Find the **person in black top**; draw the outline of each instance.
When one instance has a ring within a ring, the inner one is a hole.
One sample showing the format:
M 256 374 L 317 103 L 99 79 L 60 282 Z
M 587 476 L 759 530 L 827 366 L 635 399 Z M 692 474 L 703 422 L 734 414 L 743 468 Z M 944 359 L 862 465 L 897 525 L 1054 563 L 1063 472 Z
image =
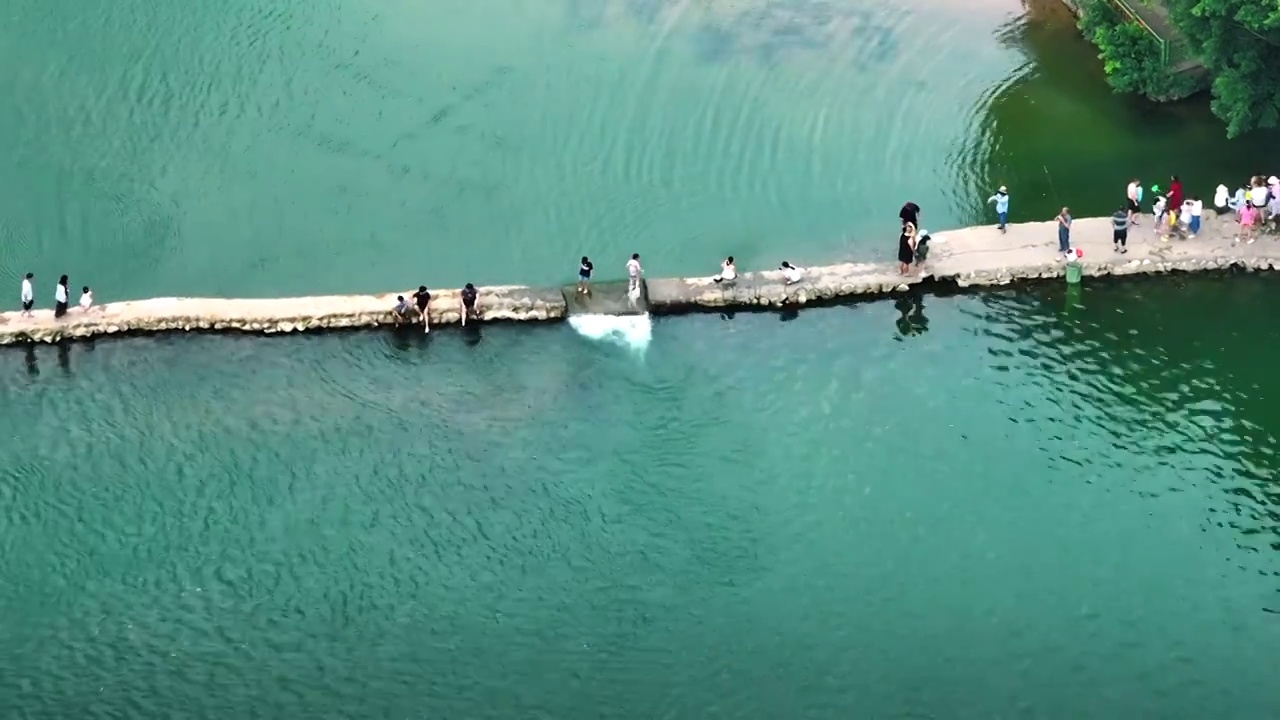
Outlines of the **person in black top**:
M 460 298 L 462 307 L 461 318 L 462 325 L 465 327 L 468 316 L 475 316 L 478 294 L 477 290 L 472 283 L 467 283 L 460 293 Z
M 429 333 L 429 314 L 428 307 L 431 296 L 425 285 L 420 285 L 418 289 L 413 295 L 414 303 L 421 315 L 424 326 L 424 333 Z
M 899 273 L 904 276 L 910 274 L 910 268 L 915 259 L 916 241 L 916 229 L 913 224 L 907 223 L 904 226 L 900 235 L 898 253 Z
M 904 227 L 909 223 L 915 227 L 919 227 L 919 223 L 918 216 L 920 212 L 920 208 L 915 202 L 907 202 L 901 209 L 899 215 L 901 221 Z
M 69 280 L 67 275 L 62 275 L 59 280 L 55 292 L 55 318 L 60 318 L 66 315 L 68 307 Z
M 578 292 L 589 296 L 590 292 L 588 284 L 593 270 L 593 265 L 586 255 L 581 258 L 578 279 Z

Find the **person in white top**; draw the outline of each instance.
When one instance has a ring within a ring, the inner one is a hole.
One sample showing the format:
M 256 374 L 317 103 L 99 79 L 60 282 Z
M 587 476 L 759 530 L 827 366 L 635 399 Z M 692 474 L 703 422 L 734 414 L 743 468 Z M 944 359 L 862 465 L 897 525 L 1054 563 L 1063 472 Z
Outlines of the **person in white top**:
M 788 261 L 783 261 L 780 266 L 780 269 L 783 273 L 786 285 L 794 284 L 800 281 L 803 277 L 803 271 L 802 269 L 792 265 Z
M 1218 216 L 1226 214 L 1229 210 L 1230 198 L 1230 194 L 1229 190 L 1225 184 L 1221 184 L 1216 187 L 1214 198 L 1214 208 Z
M 69 299 L 68 278 L 66 275 L 62 275 L 59 280 L 55 292 L 55 308 L 54 310 L 55 318 L 62 318 L 67 312 Z
M 82 294 L 79 300 L 79 306 L 82 312 L 89 312 L 93 304 L 93 298 L 91 290 L 88 286 L 83 286 L 82 290 Z
M 1159 234 L 1163 228 L 1167 228 L 1167 223 L 1165 220 L 1165 215 L 1167 207 L 1167 199 L 1165 195 L 1157 193 L 1153 206 L 1154 225 L 1153 229 L 1155 233 Z
M 1189 231 L 1189 239 L 1193 239 L 1200 230 L 1203 210 L 1203 203 L 1198 196 L 1191 196 L 1189 200 L 1190 204 L 1190 217 L 1188 225 Z
M 640 294 L 640 283 L 643 271 L 640 261 L 640 254 L 634 253 L 626 265 L 628 276 L 628 298 L 633 305 L 638 301 Z
M 1179 216 L 1179 222 L 1183 228 L 1189 228 L 1192 220 L 1192 216 L 1193 200 L 1189 197 L 1184 200 L 1181 206 Z
M 1273 224 L 1280 220 L 1280 195 L 1272 196 L 1268 202 L 1267 210 L 1269 217 L 1269 221 Z
M 626 266 L 629 279 L 629 283 L 632 288 L 638 287 L 639 280 L 643 273 L 640 261 L 640 255 L 636 253 L 631 256 Z
M 1250 204 L 1260 213 L 1265 213 L 1268 195 L 1268 190 L 1260 177 L 1255 177 L 1252 182 L 1248 196 Z M 1259 224 L 1266 218 L 1260 217 Z
M 22 281 L 21 288 L 21 315 L 29 317 L 33 315 L 32 310 L 34 303 L 34 295 L 32 281 L 34 278 L 34 273 L 28 272 Z
M 1126 194 L 1128 199 L 1129 221 L 1130 225 L 1135 226 L 1139 223 L 1135 222 L 1140 213 L 1141 191 L 1141 184 L 1138 178 L 1134 178 L 1127 186 Z
M 722 263 L 722 268 L 721 273 L 712 278 L 715 283 L 719 283 L 728 281 L 730 282 L 736 279 L 736 271 L 735 262 L 733 256 L 728 256 Z

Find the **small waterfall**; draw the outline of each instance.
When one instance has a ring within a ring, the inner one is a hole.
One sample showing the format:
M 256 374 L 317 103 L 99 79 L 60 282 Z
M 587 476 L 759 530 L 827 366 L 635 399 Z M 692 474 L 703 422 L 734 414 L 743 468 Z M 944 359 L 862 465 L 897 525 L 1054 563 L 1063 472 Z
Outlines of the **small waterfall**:
M 652 323 L 648 313 L 638 315 L 621 315 L 593 314 L 571 315 L 568 319 L 570 326 L 581 335 L 589 339 L 613 343 L 629 349 L 637 353 L 643 353 L 650 343 L 652 335 Z

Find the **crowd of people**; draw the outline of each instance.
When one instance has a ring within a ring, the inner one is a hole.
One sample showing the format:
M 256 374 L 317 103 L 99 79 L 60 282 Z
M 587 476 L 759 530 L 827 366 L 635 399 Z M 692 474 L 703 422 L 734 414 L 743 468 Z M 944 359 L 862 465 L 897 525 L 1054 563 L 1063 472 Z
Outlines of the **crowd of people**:
M 35 278 L 34 272 L 27 272 L 21 280 L 20 298 L 21 306 L 20 317 L 34 317 L 35 298 L 33 282 Z M 69 300 L 70 296 L 68 275 L 61 275 L 55 288 L 54 297 L 54 314 L 56 318 L 61 318 L 67 315 L 70 309 Z M 77 306 L 80 312 L 91 312 L 94 308 L 93 294 L 89 286 L 83 286 L 81 295 Z
M 1246 180 L 1232 193 L 1225 184 L 1219 184 L 1215 190 L 1212 209 L 1218 217 L 1231 216 L 1237 227 L 1233 242 L 1255 243 L 1259 231 L 1280 226 L 1280 179 L 1274 176 L 1265 179 L 1260 175 Z M 1151 186 L 1151 209 L 1153 233 L 1166 243 L 1172 238 L 1193 239 L 1201 232 L 1205 204 L 1198 195 L 1185 195 L 1179 177 L 1172 176 L 1168 190 L 1164 190 L 1158 185 Z M 1117 252 L 1127 252 L 1128 230 L 1140 224 L 1144 192 L 1141 182 L 1135 178 L 1127 187 L 1125 203 L 1112 216 L 1114 246 Z
M 1233 193 L 1226 185 L 1217 185 L 1211 209 L 1219 216 L 1232 216 L 1237 228 L 1235 242 L 1254 243 L 1260 231 L 1269 230 L 1280 231 L 1280 178 L 1255 176 L 1244 181 Z M 1205 204 L 1198 195 L 1187 195 L 1178 176 L 1171 176 L 1167 190 L 1153 184 L 1149 189 L 1153 234 L 1166 243 L 1172 238 L 1193 239 L 1201 232 Z M 915 202 L 907 202 L 900 210 L 901 229 L 897 255 L 899 274 L 908 275 L 923 262 L 927 249 L 928 233 L 918 229 L 920 208 Z M 1140 180 L 1136 177 L 1127 184 L 1125 200 L 1111 216 L 1114 251 L 1126 254 L 1130 228 L 1140 225 L 1146 193 Z M 1055 218 L 1059 251 L 1068 261 L 1078 259 L 1081 253 L 1071 245 L 1072 217 L 1070 208 L 1063 206 Z M 1010 197 L 1007 187 L 1001 186 L 986 202 L 994 207 L 999 232 L 1007 232 Z

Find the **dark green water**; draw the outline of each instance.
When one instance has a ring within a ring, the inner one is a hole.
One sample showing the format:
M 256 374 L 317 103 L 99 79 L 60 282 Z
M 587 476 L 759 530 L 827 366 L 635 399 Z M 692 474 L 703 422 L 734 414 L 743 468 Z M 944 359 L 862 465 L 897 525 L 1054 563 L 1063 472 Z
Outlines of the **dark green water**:
M 176 335 L 0 352 L 0 717 L 845 718 L 1270 717 L 1280 702 L 1274 655 L 1280 644 L 1280 503 L 1273 369 L 1280 333 L 1265 313 L 1280 297 L 1270 276 L 1096 284 L 1071 297 L 1060 286 L 770 314 L 659 319 L 645 350 L 587 339 L 568 326 L 484 328 L 480 336 L 359 333 L 271 339 Z M 492 281 L 562 281 L 583 251 L 605 260 L 641 250 L 652 274 L 690 273 L 733 251 L 744 265 L 887 255 L 881 236 L 903 197 L 917 199 L 936 228 L 978 221 L 991 183 L 1012 185 L 1015 217 L 1049 217 L 1064 194 L 1080 214 L 1104 211 L 1128 175 L 1180 173 L 1209 188 L 1280 146 L 1274 135 L 1228 144 L 1202 105 L 1154 109 L 1110 96 L 1069 24 L 1050 9 L 992 0 L 901 5 L 853 0 L 759 4 L 631 2 L 265 3 L 239 0 L 218 8 L 55 2 L 17 4 L 0 33 L 0 131 L 9 143 L 0 281 L 15 288 L 23 270 L 95 284 L 101 299 L 168 293 L 266 295 Z

